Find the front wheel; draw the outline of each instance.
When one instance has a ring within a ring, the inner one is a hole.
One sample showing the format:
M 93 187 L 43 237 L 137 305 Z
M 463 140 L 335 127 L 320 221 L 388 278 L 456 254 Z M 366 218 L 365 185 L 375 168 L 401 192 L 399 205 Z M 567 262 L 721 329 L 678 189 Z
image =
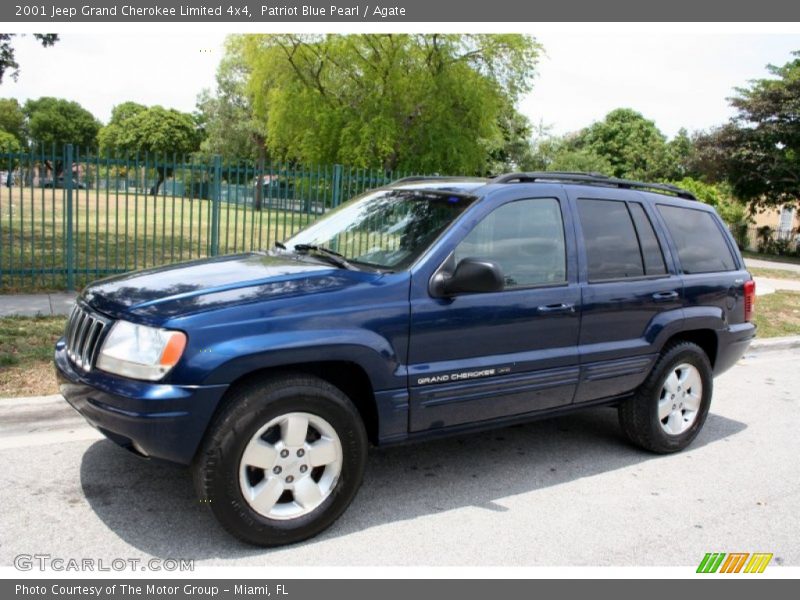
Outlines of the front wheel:
M 689 445 L 699 433 L 706 419 L 711 401 L 713 385 L 713 373 L 708 357 L 700 347 L 690 342 L 678 342 L 665 348 L 647 379 L 632 397 L 623 402 L 619 408 L 619 420 L 624 433 L 634 444 L 656 453 L 668 453 L 680 451 Z
M 216 419 L 193 466 L 196 486 L 202 499 L 208 503 L 220 523 L 231 533 L 246 542 L 262 546 L 274 546 L 293 543 L 314 536 L 332 524 L 350 504 L 360 485 L 366 463 L 367 437 L 359 413 L 348 398 L 337 388 L 315 377 L 299 375 L 279 378 L 246 386 L 235 391 L 222 412 Z

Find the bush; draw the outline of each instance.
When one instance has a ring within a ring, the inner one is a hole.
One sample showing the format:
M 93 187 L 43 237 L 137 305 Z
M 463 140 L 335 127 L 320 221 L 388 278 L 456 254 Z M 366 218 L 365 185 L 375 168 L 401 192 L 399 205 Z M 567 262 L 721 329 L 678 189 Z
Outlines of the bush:
M 744 251 L 749 250 L 749 224 L 745 221 L 733 223 L 730 228 L 736 243 L 740 251 Z
M 773 251 L 774 253 L 782 256 L 790 254 L 790 249 L 793 243 L 791 239 L 787 238 L 781 238 L 773 241 Z
M 769 226 L 762 226 L 757 229 L 757 250 L 759 253 L 774 254 L 774 230 Z

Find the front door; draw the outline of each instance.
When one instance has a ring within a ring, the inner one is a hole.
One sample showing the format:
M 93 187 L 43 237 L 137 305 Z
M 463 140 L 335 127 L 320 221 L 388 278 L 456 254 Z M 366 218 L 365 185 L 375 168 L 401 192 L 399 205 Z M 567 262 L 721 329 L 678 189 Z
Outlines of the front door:
M 463 294 L 447 298 L 433 298 L 424 286 L 416 286 L 412 292 L 409 358 L 410 414 L 410 431 L 420 431 L 466 424 L 557 407 L 572 402 L 579 375 L 577 348 L 580 312 L 580 289 L 572 260 L 568 261 L 568 250 L 574 243 L 571 226 L 565 227 L 563 198 L 532 198 L 506 202 L 487 214 L 455 247 L 451 265 L 466 257 L 489 259 L 497 263 L 503 271 L 506 288 L 500 292 Z

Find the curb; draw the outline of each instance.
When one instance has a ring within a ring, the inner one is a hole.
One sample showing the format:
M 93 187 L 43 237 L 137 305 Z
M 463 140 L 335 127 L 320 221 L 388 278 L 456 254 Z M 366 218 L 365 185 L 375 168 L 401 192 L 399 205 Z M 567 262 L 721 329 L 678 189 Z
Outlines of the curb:
M 800 336 L 784 336 L 786 337 L 781 337 L 758 339 L 754 340 L 749 347 L 748 351 L 762 352 L 767 351 L 785 350 L 789 349 L 800 348 Z

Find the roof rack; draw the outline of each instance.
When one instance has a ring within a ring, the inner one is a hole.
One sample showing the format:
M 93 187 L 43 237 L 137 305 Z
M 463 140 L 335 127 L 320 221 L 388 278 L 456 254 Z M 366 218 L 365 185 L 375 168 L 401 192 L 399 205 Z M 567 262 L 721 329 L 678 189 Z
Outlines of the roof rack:
M 393 185 L 403 183 L 410 183 L 420 181 L 434 180 L 449 179 L 445 176 L 435 175 L 429 175 L 427 176 L 410 176 L 404 177 L 393 181 L 388 185 Z
M 573 182 L 614 187 L 626 189 L 633 189 L 650 190 L 669 193 L 681 198 L 691 200 L 698 200 L 691 192 L 669 184 L 649 183 L 610 177 L 597 173 L 563 172 L 553 171 L 551 172 L 523 172 L 500 175 L 492 179 L 492 183 L 503 183 L 544 181 L 556 181 Z

